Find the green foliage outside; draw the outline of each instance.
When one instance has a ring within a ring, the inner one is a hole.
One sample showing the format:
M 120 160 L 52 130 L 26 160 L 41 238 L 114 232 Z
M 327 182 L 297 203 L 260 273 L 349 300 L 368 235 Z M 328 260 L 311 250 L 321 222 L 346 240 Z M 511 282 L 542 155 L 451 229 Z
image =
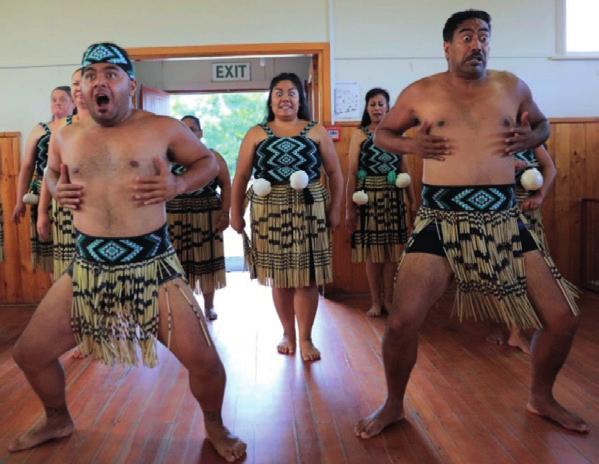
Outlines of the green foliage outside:
M 172 117 L 179 119 L 188 114 L 194 115 L 200 119 L 203 131 L 203 142 L 206 146 L 215 150 L 221 154 L 226 161 L 232 177 L 234 172 L 241 142 L 249 128 L 263 121 L 266 114 L 266 103 L 268 92 L 225 93 L 184 95 L 171 95 L 170 101 Z

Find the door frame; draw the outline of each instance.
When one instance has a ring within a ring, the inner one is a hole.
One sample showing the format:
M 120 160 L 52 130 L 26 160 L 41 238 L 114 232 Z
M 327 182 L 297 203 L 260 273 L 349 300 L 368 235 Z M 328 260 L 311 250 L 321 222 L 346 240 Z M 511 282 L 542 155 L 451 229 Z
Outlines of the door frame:
M 330 45 L 325 42 L 306 42 L 302 43 L 283 43 L 208 45 L 149 47 L 130 47 L 126 49 L 132 60 L 153 60 L 175 58 L 251 56 L 296 55 L 312 55 L 318 81 L 317 92 L 319 101 L 317 119 L 321 124 L 329 124 L 331 120 L 331 78 Z

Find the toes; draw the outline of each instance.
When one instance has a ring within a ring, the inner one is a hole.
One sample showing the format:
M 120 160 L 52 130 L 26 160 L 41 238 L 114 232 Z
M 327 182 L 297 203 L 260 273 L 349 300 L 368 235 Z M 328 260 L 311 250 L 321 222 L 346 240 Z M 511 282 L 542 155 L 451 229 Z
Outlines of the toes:
M 234 456 L 238 459 L 242 457 L 245 454 L 246 450 L 246 444 L 242 442 L 238 442 L 240 443 L 237 443 L 233 451 Z

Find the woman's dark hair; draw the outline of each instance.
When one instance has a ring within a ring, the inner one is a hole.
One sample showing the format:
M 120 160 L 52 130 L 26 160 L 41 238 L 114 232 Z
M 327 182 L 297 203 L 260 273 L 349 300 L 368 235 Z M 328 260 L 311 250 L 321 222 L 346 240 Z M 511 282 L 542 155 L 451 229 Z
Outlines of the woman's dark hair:
M 69 98 L 72 100 L 71 90 L 70 86 L 56 86 L 52 91 L 52 92 L 57 91 L 62 91 L 68 94 Z
M 443 29 L 443 38 L 444 42 L 451 42 L 455 31 L 461 23 L 469 19 L 479 19 L 487 23 L 490 33 L 491 29 L 491 17 L 487 12 L 480 10 L 470 9 L 463 11 L 457 12 L 447 19 Z
M 270 83 L 268 99 L 266 104 L 267 108 L 267 121 L 273 121 L 275 117 L 271 107 L 272 92 L 275 86 L 280 82 L 286 80 L 292 82 L 298 91 L 299 95 L 299 99 L 298 118 L 309 121 L 311 120 L 310 113 L 302 83 L 298 76 L 294 73 L 281 73 L 274 77 Z
M 182 121 L 186 119 L 190 119 L 194 121 L 200 130 L 202 130 L 200 120 L 196 116 L 192 115 L 186 115 L 182 117 L 181 120 Z
M 366 127 L 370 125 L 372 121 L 368 112 L 368 104 L 370 99 L 378 95 L 383 95 L 387 103 L 387 107 L 389 108 L 390 98 L 389 93 L 385 89 L 379 88 L 372 88 L 366 93 L 365 98 L 365 105 L 363 113 L 360 124 L 361 127 Z

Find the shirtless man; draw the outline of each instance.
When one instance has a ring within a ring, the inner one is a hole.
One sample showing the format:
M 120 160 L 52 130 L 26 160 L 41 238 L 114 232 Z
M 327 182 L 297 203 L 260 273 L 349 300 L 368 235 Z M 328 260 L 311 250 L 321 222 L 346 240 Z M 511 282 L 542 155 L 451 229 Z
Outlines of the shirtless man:
M 561 277 L 535 237 L 519 222 L 514 193 L 514 153 L 537 146 L 548 137 L 550 126 L 532 98 L 529 88 L 513 74 L 486 69 L 491 27 L 489 15 L 483 11 L 469 10 L 450 16 L 443 30 L 444 50 L 449 70 L 414 82 L 400 94 L 395 105 L 379 125 L 375 137 L 376 145 L 391 152 L 413 154 L 424 158 L 422 205 L 397 278 L 393 309 L 388 319 L 383 344 L 383 355 L 387 385 L 387 398 L 379 408 L 356 424 L 355 433 L 362 438 L 374 437 L 386 427 L 404 418 L 403 400 L 409 376 L 416 361 L 419 330 L 431 306 L 443 295 L 453 274 L 458 287 L 456 311 L 460 317 L 487 317 L 517 326 L 538 328 L 532 344 L 532 383 L 527 410 L 553 420 L 567 429 L 584 432 L 589 430 L 584 421 L 561 406 L 553 397 L 552 390 L 557 375 L 569 352 L 577 324 L 577 308 Z M 405 130 L 418 126 L 412 137 L 404 136 Z
M 203 410 L 207 436 L 221 456 L 231 463 L 245 454 L 245 444 L 229 432 L 222 422 L 221 412 L 225 383 L 224 369 L 206 329 L 206 325 L 192 292 L 182 277 L 183 272 L 166 232 L 165 202 L 179 194 L 200 188 L 218 175 L 218 165 L 214 157 L 184 125 L 174 119 L 132 109 L 131 98 L 136 88 L 132 65 L 125 51 L 113 43 L 92 44 L 84 54 L 82 92 L 92 117 L 59 130 L 52 139 L 47 176 L 48 187 L 61 205 L 73 209 L 74 225 L 78 232 L 76 256 L 70 269 L 58 279 L 41 302 L 14 349 L 14 358 L 43 404 L 46 412 L 44 418 L 13 442 L 9 451 L 28 449 L 49 440 L 70 435 L 75 427 L 66 406 L 64 373 L 58 357 L 79 343 L 84 354 L 91 354 L 109 364 L 116 362 L 136 364 L 138 348 L 146 366 L 156 365 L 156 338 L 165 344 L 189 371 L 191 390 Z M 168 159 L 187 167 L 186 174 L 174 177 L 168 168 Z

